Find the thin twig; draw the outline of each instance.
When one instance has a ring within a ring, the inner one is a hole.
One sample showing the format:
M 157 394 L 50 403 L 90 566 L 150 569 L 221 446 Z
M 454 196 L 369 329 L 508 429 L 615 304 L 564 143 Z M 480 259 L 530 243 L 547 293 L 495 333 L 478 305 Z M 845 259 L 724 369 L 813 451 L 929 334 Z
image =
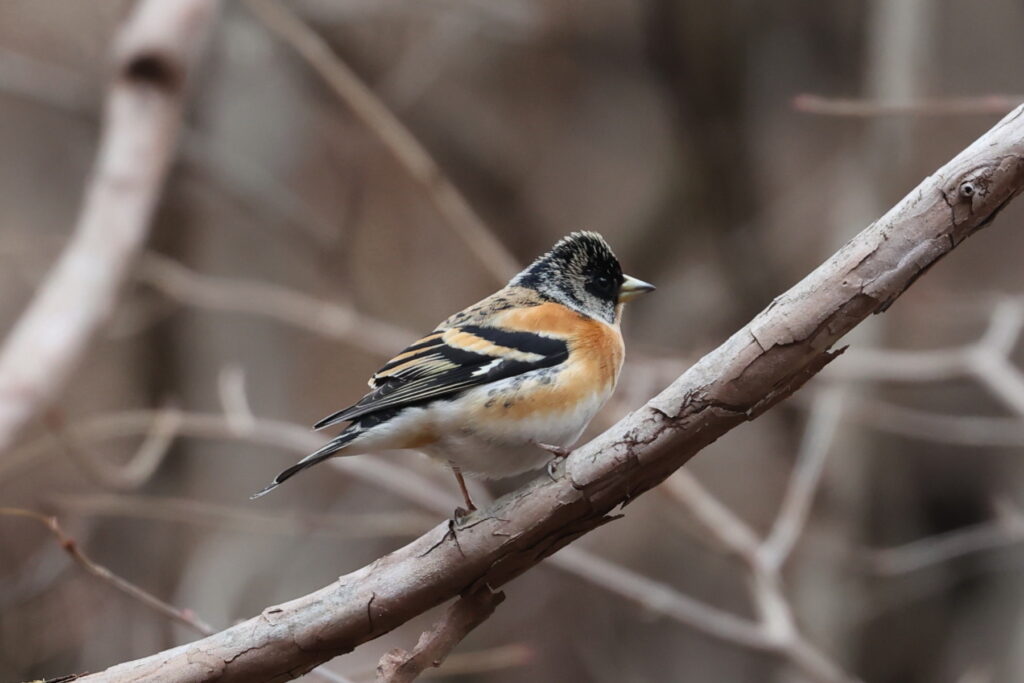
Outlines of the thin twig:
M 213 634 L 216 630 L 199 617 L 196 613 L 188 609 L 179 609 L 155 596 L 144 589 L 116 574 L 108 568 L 93 561 L 73 538 L 67 535 L 60 526 L 56 517 L 46 515 L 30 510 L 18 508 L 0 508 L 0 516 L 22 517 L 35 520 L 45 525 L 56 538 L 60 546 L 73 560 L 87 571 L 129 597 L 143 604 L 164 616 L 184 625 L 205 636 Z M 310 674 L 332 683 L 351 683 L 347 679 L 327 669 L 323 665 L 310 670 Z
M 222 414 L 180 411 L 177 434 L 186 437 L 239 440 L 283 449 L 291 453 L 308 454 L 323 444 L 323 439 L 307 427 L 290 422 L 262 418 L 241 431 Z M 380 458 L 339 458 L 329 461 L 336 470 L 369 482 L 427 509 L 449 513 L 452 501 L 451 492 L 405 468 Z M 97 416 L 66 426 L 78 444 L 118 438 L 133 437 L 151 430 L 155 421 L 164 418 L 165 410 L 136 410 Z M 0 462 L 0 479 L 43 465 L 47 456 L 52 454 L 52 442 L 45 437 L 25 445 L 12 452 L 7 460 Z
M 1024 446 L 1024 421 L 1017 418 L 937 413 L 913 408 L 886 401 L 853 400 L 846 409 L 845 418 L 883 432 L 929 442 L 984 447 L 1018 448 Z
M 834 98 L 811 94 L 800 94 L 793 98 L 792 105 L 795 110 L 804 113 L 841 117 L 870 118 L 884 116 L 935 116 L 968 115 L 1004 115 L 1012 110 L 1024 100 L 1024 95 L 994 95 L 922 99 L 899 102 L 882 102 L 873 100 L 850 98 Z
M 448 608 L 442 618 L 420 637 L 414 649 L 410 652 L 400 649 L 391 650 L 382 657 L 377 668 L 377 683 L 408 683 L 416 679 L 422 672 L 431 667 L 439 667 L 448 655 L 468 633 L 488 618 L 505 598 L 504 593 L 491 591 L 485 586 L 460 597 Z
M 1016 509 L 1005 512 L 994 520 L 931 536 L 898 546 L 870 551 L 868 568 L 878 574 L 888 576 L 906 574 L 937 566 L 968 555 L 1020 545 L 1024 540 L 1024 516 Z
M 210 635 L 216 631 L 202 620 L 190 610 L 179 609 L 165 602 L 138 586 L 112 572 L 107 568 L 93 561 L 75 541 L 62 530 L 56 518 L 26 509 L 14 508 L 0 508 L 0 516 L 22 517 L 35 520 L 45 525 L 56 538 L 63 550 L 77 563 L 90 573 L 131 598 L 147 606 L 162 615 L 180 623 L 203 635 Z
M 121 465 L 109 462 L 102 455 L 91 452 L 89 448 L 77 442 L 72 434 L 66 430 L 64 420 L 59 411 L 53 410 L 47 412 L 44 419 L 45 424 L 64 453 L 102 486 L 119 490 L 133 490 L 139 488 L 153 476 L 169 453 L 179 427 L 180 415 L 176 409 L 169 407 L 160 412 L 133 456 Z
M 274 0 L 246 0 L 247 6 L 269 29 L 293 48 L 301 56 L 377 138 L 423 189 L 448 224 L 497 281 L 504 283 L 518 272 L 520 267 L 516 260 L 500 242 L 419 141 L 331 48 L 328 43 L 285 5 Z
M 779 570 L 790 555 L 806 524 L 814 494 L 818 487 L 832 442 L 841 420 L 844 401 L 844 390 L 838 387 L 832 387 L 822 392 L 813 405 L 787 491 L 776 519 L 769 534 L 759 549 L 760 556 L 769 569 Z
M 95 91 L 83 76 L 64 67 L 40 61 L 27 55 L 4 48 L 0 48 L 0 91 L 43 103 L 50 107 L 79 116 L 94 111 L 99 104 Z
M 295 536 L 305 534 L 334 539 L 375 538 L 391 536 L 408 537 L 421 533 L 432 525 L 434 517 L 418 512 L 383 512 L 363 514 L 324 514 L 285 512 L 260 513 L 251 506 L 241 507 L 188 499 L 143 495 L 105 494 L 79 494 L 53 497 L 52 501 L 59 509 L 79 515 L 124 517 L 208 526 L 218 529 L 231 528 L 251 533 Z
M 753 529 L 684 470 L 679 470 L 666 481 L 666 490 L 681 504 L 694 514 L 695 519 L 725 548 L 738 557 L 745 565 L 749 573 L 749 586 L 759 617 L 758 621 L 734 619 L 744 622 L 741 631 L 730 633 L 728 640 L 745 644 L 749 647 L 777 652 L 813 680 L 824 682 L 848 681 L 852 679 L 804 638 L 797 628 L 793 614 L 780 586 L 779 567 L 772 565 Z M 706 624 L 723 621 L 720 614 L 703 614 L 700 618 Z M 733 632 L 738 624 L 725 622 Z M 791 483 L 789 495 L 798 489 Z M 743 633 L 745 640 L 737 638 Z
M 185 125 L 181 135 L 180 156 L 182 160 L 207 173 L 203 180 L 212 177 L 216 184 L 216 189 L 248 206 L 256 205 L 261 211 L 307 235 L 318 245 L 330 245 L 338 233 L 338 220 L 329 218 L 305 201 L 279 180 L 245 155 L 244 151 L 222 145 L 196 128 Z M 28 55 L 0 48 L 0 93 L 29 99 L 91 123 L 97 123 L 98 117 L 95 90 L 89 78 L 82 74 Z M 197 183 L 194 187 L 209 191 L 208 187 Z
M 551 558 L 551 562 L 595 585 L 628 599 L 654 614 L 664 616 L 721 640 L 757 650 L 771 650 L 775 646 L 756 623 L 706 604 L 682 593 L 671 586 L 642 575 L 625 567 L 580 549 L 570 547 L 563 550 Z
M 218 374 L 218 393 L 223 411 L 230 424 L 239 431 L 244 431 L 252 428 L 256 421 L 255 417 L 250 406 L 246 389 L 246 379 L 244 369 L 238 365 L 232 364 L 223 366 Z
M 276 319 L 321 335 L 342 340 L 354 347 L 377 355 L 386 349 L 397 350 L 417 337 L 402 328 L 361 313 L 349 306 L 331 304 L 294 290 L 259 282 L 216 277 L 197 273 L 170 259 L 153 254 L 147 254 L 140 265 L 139 276 L 141 280 L 177 301 L 197 307 L 226 312 L 247 313 Z
M 453 652 L 446 658 L 441 666 L 435 669 L 429 668 L 419 675 L 423 679 L 482 674 L 507 669 L 525 666 L 535 659 L 535 650 L 524 643 L 511 643 L 509 644 L 468 652 Z M 355 682 L 370 681 L 376 679 L 376 666 L 372 669 L 363 669 L 350 675 Z
M 660 490 L 666 492 L 678 503 L 684 506 L 724 549 L 747 561 L 751 561 L 757 552 L 760 541 L 752 528 L 706 489 L 692 473 L 685 469 L 680 469 L 665 481 Z
M 753 630 L 764 643 L 763 648 L 778 652 L 811 678 L 818 681 L 841 681 L 849 679 L 846 674 L 804 638 L 797 628 L 791 606 L 782 589 L 780 571 L 803 530 L 814 494 L 818 486 L 832 439 L 840 420 L 842 404 L 841 389 L 837 387 L 829 390 L 815 402 L 815 409 L 809 421 L 782 505 L 768 537 L 762 542 L 753 529 L 734 512 L 720 501 L 685 469 L 678 470 L 661 486 L 676 501 L 687 508 L 704 529 L 725 549 L 740 559 L 748 570 L 750 591 L 760 619 L 743 628 Z
M 856 381 L 919 382 L 940 381 L 963 377 L 973 379 L 983 386 L 1009 410 L 1019 416 L 1024 416 L 1024 373 L 1011 362 L 1010 356 L 1017 343 L 1024 328 L 1024 303 L 1014 299 L 1004 299 L 993 307 L 986 330 L 978 341 L 957 348 L 920 351 L 907 351 L 863 349 L 850 353 L 846 363 L 831 367 L 825 374 L 825 378 L 839 378 Z

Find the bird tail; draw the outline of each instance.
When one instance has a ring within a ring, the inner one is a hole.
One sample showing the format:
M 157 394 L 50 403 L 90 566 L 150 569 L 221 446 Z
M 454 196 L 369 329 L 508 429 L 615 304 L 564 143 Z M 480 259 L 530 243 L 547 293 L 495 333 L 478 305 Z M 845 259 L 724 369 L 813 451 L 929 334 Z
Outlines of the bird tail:
M 294 465 L 284 470 L 267 486 L 250 497 L 252 501 L 267 494 L 289 478 L 300 472 L 329 458 L 342 449 L 364 431 L 353 425 L 316 451 L 307 456 Z

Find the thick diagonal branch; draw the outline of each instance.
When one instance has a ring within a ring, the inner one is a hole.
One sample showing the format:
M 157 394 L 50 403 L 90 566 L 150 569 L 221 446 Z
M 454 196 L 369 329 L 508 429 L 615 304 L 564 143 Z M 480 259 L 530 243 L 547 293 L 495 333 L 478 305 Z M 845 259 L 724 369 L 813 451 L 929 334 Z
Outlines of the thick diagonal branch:
M 216 14 L 220 0 L 141 1 L 119 34 L 115 50 L 115 68 L 105 107 L 102 138 L 72 239 L 0 351 L 0 454 L 7 450 L 23 426 L 57 395 L 79 362 L 93 335 L 112 312 L 120 286 L 144 243 L 152 216 L 174 153 L 181 126 L 185 87 Z
M 984 225 L 1024 188 L 1024 116 L 1019 108 L 915 189 L 906 198 L 683 375 L 653 400 L 568 457 L 563 475 L 553 481 L 544 476 L 455 525 L 444 523 L 406 546 L 304 597 L 264 610 L 262 614 L 208 638 L 85 677 L 92 681 L 123 681 L 149 677 L 167 681 L 216 681 L 286 680 L 393 629 L 417 615 L 453 597 L 484 586 L 498 588 L 575 539 L 614 518 L 614 510 L 654 486 L 707 445 L 740 423 L 753 419 L 793 392 L 834 357 L 829 347 L 870 314 L 884 311 L 927 268 Z

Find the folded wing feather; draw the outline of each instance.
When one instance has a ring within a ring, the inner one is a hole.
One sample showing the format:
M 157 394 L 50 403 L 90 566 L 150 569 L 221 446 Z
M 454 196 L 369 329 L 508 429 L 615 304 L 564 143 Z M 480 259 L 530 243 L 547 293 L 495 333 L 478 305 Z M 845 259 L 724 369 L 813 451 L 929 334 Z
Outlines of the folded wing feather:
M 383 409 L 411 405 L 457 393 L 461 391 L 564 362 L 570 354 L 565 339 L 522 331 L 509 331 L 493 327 L 466 325 L 436 331 L 412 344 L 383 366 L 370 379 L 371 391 L 354 405 L 325 418 L 313 426 L 318 429 L 345 421 L 350 421 Z

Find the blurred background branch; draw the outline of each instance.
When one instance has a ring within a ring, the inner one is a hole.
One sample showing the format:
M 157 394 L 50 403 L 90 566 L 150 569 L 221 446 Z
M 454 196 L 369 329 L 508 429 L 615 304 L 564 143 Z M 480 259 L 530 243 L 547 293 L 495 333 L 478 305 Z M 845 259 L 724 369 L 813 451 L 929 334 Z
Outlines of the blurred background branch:
M 173 607 L 150 593 L 114 573 L 106 567 L 95 563 L 85 552 L 76 540 L 65 533 L 55 517 L 49 517 L 30 510 L 14 508 L 0 508 L 0 516 L 11 517 L 20 517 L 37 521 L 45 525 L 54 536 L 62 549 L 87 572 L 164 616 L 179 622 L 202 635 L 210 635 L 216 631 L 190 610 L 184 610 Z
M 582 535 L 617 518 L 611 512 L 660 482 L 709 443 L 744 421 L 753 419 L 797 389 L 838 354 L 829 347 L 872 313 L 884 312 L 921 273 L 989 221 L 1024 188 L 1024 135 L 1018 112 L 1009 115 L 932 176 L 805 279 L 779 297 L 743 329 L 706 356 L 648 404 L 564 459 L 561 476 L 538 480 L 502 498 L 489 507 L 434 528 L 415 541 L 316 592 L 264 610 L 260 616 L 185 647 L 118 665 L 88 678 L 115 681 L 142 676 L 193 678 L 192 664 L 197 658 L 216 663 L 208 674 L 224 681 L 271 675 L 274 670 L 305 671 L 388 632 L 459 594 L 454 610 L 420 641 L 425 649 L 458 641 L 492 609 L 459 608 L 467 592 L 501 586 Z M 748 562 L 756 610 L 765 640 L 813 681 L 843 681 L 849 676 L 800 637 L 778 573 L 799 537 L 839 417 L 841 393 L 821 400 L 821 413 L 812 417 L 805 442 L 775 526 L 763 544 L 753 544 L 754 534 L 690 480 L 682 500 L 698 501 L 690 509 L 736 554 Z M 1006 349 L 1020 328 L 1008 312 L 983 340 L 984 348 Z M 381 677 L 409 665 L 414 677 L 416 654 L 382 659 Z M 310 637 L 320 644 L 314 652 L 303 645 Z M 236 400 L 248 417 L 248 400 Z M 242 419 L 234 425 L 252 425 L 254 420 Z
M 522 268 L 486 225 L 417 139 L 406 129 L 392 112 L 332 50 L 330 46 L 285 5 L 275 0 L 245 0 L 246 5 L 273 31 L 299 53 L 361 121 L 394 156 L 403 167 L 421 186 L 450 227 L 489 271 L 499 285 L 503 285 Z
M 112 80 L 106 104 L 103 136 L 73 236 L 61 258 L 0 349 L 0 455 L 7 451 L 23 426 L 54 399 L 78 363 L 94 333 L 113 311 L 122 281 L 146 239 L 151 218 L 176 147 L 187 83 L 217 13 L 217 0 L 189 0 L 171 5 L 155 1 L 140 3 L 118 37 Z
M 382 556 L 450 512 L 458 498 L 444 474 L 410 453 L 343 460 L 257 511 L 246 498 L 277 470 L 322 442 L 306 425 L 354 398 L 380 361 L 451 312 L 494 290 L 494 283 L 571 229 L 593 228 L 607 235 L 628 270 L 659 285 L 657 297 L 626 312 L 627 364 L 616 395 L 592 426 L 595 434 L 646 401 L 978 133 L 979 128 L 1021 101 L 1024 13 L 1010 0 L 979 5 L 906 0 L 813 6 L 615 0 L 585 6 L 536 0 L 387 0 L 263 2 L 224 5 L 201 70 L 191 70 L 178 150 L 145 233 L 115 244 L 113 224 L 94 231 L 95 257 L 134 253 L 102 277 L 121 282 L 106 319 L 78 338 L 75 370 L 47 365 L 44 346 L 21 346 L 19 372 L 53 384 L 0 458 L 2 505 L 54 514 L 96 562 L 169 604 L 194 605 L 212 624 L 229 624 Z M 509 599 L 428 677 L 449 680 L 670 680 L 786 681 L 813 679 L 835 667 L 870 682 L 998 681 L 1024 679 L 1019 511 L 1022 507 L 1019 300 L 1024 284 L 1017 230 L 965 244 L 955 259 L 929 272 L 877 325 L 859 328 L 845 357 L 784 408 L 724 436 L 685 469 L 721 514 L 708 525 L 669 490 L 631 502 L 628 520 L 596 530 L 508 586 Z M 109 115 L 110 51 L 134 3 L 127 0 L 0 2 L 0 204 L 0 313 L 6 343 L 73 238 Z M 190 641 L 191 631 L 101 586 L 36 528 L 6 517 L 0 528 L 0 680 L 27 680 L 106 666 Z M 316 670 L 319 678 L 368 682 L 384 652 L 414 643 L 442 614 L 438 610 Z M 525 482 L 470 482 L 480 500 L 491 500 Z M 69 325 L 94 312 L 74 305 L 89 289 L 65 289 Z M 999 222 L 1020 223 L 1023 209 L 1010 204 Z M 142 164 L 129 180 L 150 183 L 153 169 Z M 842 404 L 838 422 L 830 422 L 829 400 Z
M 379 663 L 377 669 L 377 680 L 382 683 L 408 683 L 415 680 L 428 668 L 441 666 L 451 652 L 466 636 L 473 629 L 489 617 L 505 597 L 502 592 L 493 593 L 485 585 L 482 589 L 471 592 L 456 599 L 436 624 L 422 635 L 411 652 L 397 648 L 386 653 Z
M 902 115 L 926 116 L 1001 115 L 1008 113 L 1024 101 L 1024 96 L 1016 95 L 988 95 L 975 97 L 939 98 L 902 102 L 883 102 L 851 98 L 832 98 L 810 94 L 800 94 L 793 98 L 792 104 L 795 110 L 803 113 L 834 116 L 857 117 L 872 117 Z

